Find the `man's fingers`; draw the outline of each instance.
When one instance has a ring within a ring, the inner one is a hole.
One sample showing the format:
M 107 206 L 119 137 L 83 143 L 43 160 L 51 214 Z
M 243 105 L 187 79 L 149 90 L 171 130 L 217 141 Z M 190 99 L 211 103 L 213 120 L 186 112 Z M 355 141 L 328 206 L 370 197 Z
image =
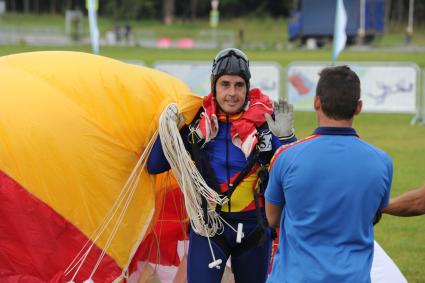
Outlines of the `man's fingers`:
M 284 113 L 288 113 L 289 109 L 289 105 L 287 101 L 285 99 L 283 102 L 283 111 Z
M 294 110 L 293 105 L 294 104 L 289 104 L 288 102 L 288 111 L 289 113 L 293 113 Z
M 288 110 L 288 104 L 286 100 L 284 99 L 279 99 L 279 103 L 277 104 L 279 104 L 278 111 L 280 113 L 286 113 Z
M 279 109 L 279 102 L 274 101 L 273 103 L 274 107 L 274 110 L 276 113 Z
M 281 112 L 281 102 L 279 99 L 279 102 L 274 102 L 275 106 L 275 113 L 277 113 Z
M 264 116 L 266 120 L 269 125 L 274 124 L 275 121 L 274 120 L 270 114 L 266 113 L 265 112 Z

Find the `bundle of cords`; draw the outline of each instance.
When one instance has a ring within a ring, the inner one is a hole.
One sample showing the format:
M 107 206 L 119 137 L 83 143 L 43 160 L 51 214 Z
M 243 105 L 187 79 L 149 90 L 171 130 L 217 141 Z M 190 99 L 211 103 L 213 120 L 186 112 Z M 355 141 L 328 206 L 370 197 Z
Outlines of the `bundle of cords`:
M 174 174 L 179 184 L 181 190 L 184 196 L 186 210 L 191 223 L 191 227 L 197 234 L 208 237 L 212 237 L 216 234 L 220 234 L 223 229 L 223 224 L 219 215 L 215 210 L 215 204 L 223 205 L 229 200 L 219 195 L 218 193 L 208 186 L 196 167 L 190 156 L 186 150 L 182 139 L 178 127 L 182 119 L 178 116 L 178 110 L 176 104 L 170 104 L 165 109 L 160 116 L 159 127 L 159 133 L 164 154 L 167 159 Z M 202 207 L 202 197 L 207 201 L 207 208 L 206 219 L 204 219 L 204 211 Z

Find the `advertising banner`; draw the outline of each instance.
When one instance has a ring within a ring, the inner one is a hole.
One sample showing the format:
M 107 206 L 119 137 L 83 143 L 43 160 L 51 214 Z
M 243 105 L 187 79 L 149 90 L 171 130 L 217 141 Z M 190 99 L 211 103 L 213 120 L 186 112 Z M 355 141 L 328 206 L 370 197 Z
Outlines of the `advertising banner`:
M 363 101 L 363 111 L 368 112 L 387 112 L 410 113 L 416 113 L 418 108 L 417 97 L 418 72 L 419 68 L 414 64 L 392 64 L 368 63 L 360 64 L 348 64 L 352 70 L 356 72 L 360 79 L 361 83 L 361 98 Z M 327 65 L 323 63 L 296 63 L 290 65 L 288 69 L 288 98 L 291 104 L 294 104 L 294 110 L 313 111 L 313 102 L 320 71 Z

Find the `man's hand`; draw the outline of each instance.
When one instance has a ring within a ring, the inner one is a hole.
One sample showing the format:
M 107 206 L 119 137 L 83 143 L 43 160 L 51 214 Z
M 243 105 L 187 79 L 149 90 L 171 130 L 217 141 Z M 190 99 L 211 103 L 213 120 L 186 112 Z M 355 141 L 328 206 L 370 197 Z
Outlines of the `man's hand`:
M 275 109 L 275 118 L 274 120 L 270 114 L 265 114 L 265 117 L 271 132 L 280 139 L 283 140 L 292 138 L 294 135 L 294 120 L 293 105 L 288 103 L 286 100 L 282 100 L 280 99 L 278 103 L 276 102 L 274 103 Z
M 173 120 L 177 122 L 176 123 L 179 129 L 181 127 L 183 122 L 184 122 L 184 119 L 181 113 L 179 115 L 177 105 L 173 103 L 173 104 L 168 105 L 166 110 L 167 114 L 167 118 L 168 117 Z

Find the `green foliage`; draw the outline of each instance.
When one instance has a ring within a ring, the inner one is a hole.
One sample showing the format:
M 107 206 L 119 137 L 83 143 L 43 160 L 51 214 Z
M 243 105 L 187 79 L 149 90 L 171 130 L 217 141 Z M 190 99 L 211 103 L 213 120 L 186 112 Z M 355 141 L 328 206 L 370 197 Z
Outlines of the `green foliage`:
M 246 0 L 242 1 L 234 0 L 221 0 L 219 9 L 222 17 L 225 18 L 253 16 L 257 17 L 261 16 L 286 17 L 290 14 L 292 7 L 303 0 Z M 145 18 L 161 20 L 162 16 L 162 7 L 165 0 L 99 0 L 100 5 L 99 10 L 101 15 L 113 18 L 116 20 L 127 20 Z M 5 0 L 7 9 L 12 12 L 44 14 L 48 13 L 53 14 L 59 14 L 68 9 L 84 9 L 86 0 L 72 0 L 28 1 Z M 184 19 L 190 19 L 199 18 L 208 19 L 210 8 L 210 0 L 174 0 L 175 12 L 175 18 Z M 407 18 L 409 5 L 409 1 L 405 0 L 385 0 L 386 13 L 388 17 L 387 23 L 403 24 L 407 22 Z M 424 24 L 425 6 L 425 0 L 416 0 L 414 3 L 414 22 Z M 30 5 L 23 5 L 27 3 Z M 188 15 L 194 13 L 194 15 Z
M 278 17 L 287 16 L 290 10 L 290 6 L 289 1 L 279 0 L 265 0 L 261 1 L 255 0 L 247 0 L 243 1 L 243 5 L 241 5 L 241 1 L 235 0 L 220 0 L 220 14 L 225 18 L 229 18 L 246 16 L 265 17 L 269 16 Z
M 129 0 L 125 1 L 115 0 L 110 1 L 104 1 L 104 14 L 112 16 L 113 19 L 118 20 L 134 20 L 142 18 L 157 18 L 160 14 L 158 6 L 158 1 L 152 0 Z
M 163 4 L 165 0 L 99 0 L 100 5 L 99 10 L 101 15 L 114 18 L 116 20 L 124 20 L 139 19 L 140 17 L 161 20 Z M 243 2 L 236 0 L 220 0 L 220 12 L 222 17 L 231 17 L 235 15 L 244 16 L 254 13 L 255 14 L 269 15 L 278 17 L 288 14 L 288 1 L 282 0 L 244 0 Z M 36 3 L 28 6 L 28 12 L 37 14 L 52 13 L 56 14 L 61 13 L 67 9 L 84 9 L 86 0 L 58 0 L 54 1 L 30 1 Z M 198 18 L 208 19 L 210 10 L 210 0 L 180 0 L 174 1 L 175 13 L 175 18 L 188 18 L 188 12 L 193 3 L 196 3 L 196 13 Z M 6 0 L 6 5 L 9 11 L 23 13 L 25 8 L 22 1 Z
M 295 51 L 298 47 L 296 43 L 289 43 L 287 37 L 287 21 L 282 17 L 278 18 L 250 16 L 252 17 L 237 17 L 229 19 L 221 19 L 218 27 L 218 31 L 227 32 L 232 32 L 235 36 L 236 45 L 244 49 L 251 50 L 273 50 L 277 49 L 280 52 L 287 52 L 288 48 Z M 116 23 L 130 23 L 135 34 L 142 33 L 152 33 L 154 38 L 169 37 L 172 39 L 177 39 L 183 37 L 190 37 L 197 40 L 199 35 L 199 30 L 210 30 L 209 20 L 203 19 L 194 21 L 180 20 L 176 20 L 174 24 L 169 26 L 164 25 L 161 21 L 149 19 L 148 15 L 144 17 L 143 13 L 148 13 L 149 9 L 145 9 L 145 5 L 152 4 L 158 5 L 158 2 L 151 0 L 144 0 L 139 2 L 140 9 L 137 14 L 144 21 L 127 18 L 121 20 L 117 13 L 116 19 L 99 16 L 98 22 L 101 36 L 104 36 L 107 31 L 113 28 Z M 58 27 L 64 29 L 65 25 L 65 20 L 63 16 L 56 15 L 52 16 L 46 15 L 27 15 L 12 13 L 7 13 L 0 18 L 1 27 L 26 27 L 30 28 L 37 27 Z M 372 47 L 376 47 L 380 48 L 384 47 L 399 48 L 393 52 L 403 52 L 409 48 L 409 46 L 404 46 L 405 34 L 405 25 L 392 25 L 384 35 L 380 37 L 374 42 Z M 412 42 L 412 46 L 417 46 L 425 48 L 425 26 L 414 26 L 414 32 Z M 83 18 L 83 26 L 87 35 L 88 33 L 88 23 L 87 18 Z M 341 60 L 345 60 L 347 48 L 341 55 Z M 331 47 L 330 42 L 325 47 L 326 54 Z M 308 57 L 311 52 L 304 52 Z M 366 53 L 374 51 L 366 49 Z M 239 38 L 242 31 L 243 39 Z M 355 52 L 360 55 L 363 52 Z M 376 52 L 378 56 L 380 52 Z

